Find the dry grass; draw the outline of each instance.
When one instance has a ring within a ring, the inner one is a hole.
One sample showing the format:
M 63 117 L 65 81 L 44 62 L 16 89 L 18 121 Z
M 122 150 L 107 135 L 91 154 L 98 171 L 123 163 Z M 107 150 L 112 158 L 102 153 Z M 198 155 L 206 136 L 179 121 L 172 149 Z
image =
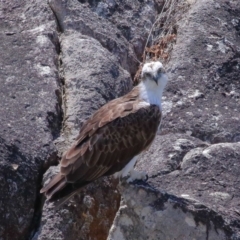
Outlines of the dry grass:
M 169 45 L 173 46 L 173 42 L 174 44 L 176 40 L 176 34 L 170 34 L 161 38 L 157 44 L 153 45 L 150 47 L 146 47 L 145 50 L 145 54 L 147 54 L 149 55 L 151 60 L 157 60 L 161 59 L 164 62 L 166 62 L 169 58 L 170 57 L 169 52 Z
M 150 60 L 158 60 L 166 64 L 170 60 L 171 52 L 176 41 L 177 37 L 177 33 L 178 23 L 182 17 L 184 12 L 188 9 L 189 5 L 186 0 L 165 0 L 161 13 L 158 16 L 151 29 L 150 30 L 143 54 L 143 62 L 139 67 L 134 78 L 134 83 L 136 84 L 139 82 L 142 65 L 146 62 Z

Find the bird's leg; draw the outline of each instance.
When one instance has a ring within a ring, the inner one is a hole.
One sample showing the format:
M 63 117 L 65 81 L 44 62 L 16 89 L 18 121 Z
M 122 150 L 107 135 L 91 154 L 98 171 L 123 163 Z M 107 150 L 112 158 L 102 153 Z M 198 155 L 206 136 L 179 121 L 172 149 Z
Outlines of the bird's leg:
M 121 171 L 114 174 L 115 177 L 119 177 L 119 180 L 122 181 L 124 180 L 128 182 L 128 183 L 132 182 L 136 180 L 140 180 L 147 181 L 148 177 L 146 173 L 147 172 L 139 172 L 133 169 L 135 165 L 137 160 L 137 156 L 135 156 Z

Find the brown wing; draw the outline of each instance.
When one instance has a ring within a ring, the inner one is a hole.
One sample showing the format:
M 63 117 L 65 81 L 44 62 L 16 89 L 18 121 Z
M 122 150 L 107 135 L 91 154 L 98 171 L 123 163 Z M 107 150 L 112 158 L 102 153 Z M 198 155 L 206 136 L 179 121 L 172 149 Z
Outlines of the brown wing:
M 127 98 L 124 97 L 114 100 L 100 109 L 84 124 L 75 144 L 62 156 L 60 173 L 53 178 L 48 185 L 41 190 L 50 198 L 54 195 L 60 198 L 70 193 L 92 181 L 104 175 L 109 175 L 121 170 L 133 157 L 145 149 L 153 140 L 160 122 L 161 114 L 158 106 L 153 105 L 143 108 L 135 97 L 131 96 Z
M 138 96 L 138 90 L 136 86 L 133 90 L 124 96 L 113 100 L 108 103 L 102 107 L 92 115 L 92 117 L 87 120 L 83 125 L 77 138 L 77 143 L 81 143 L 84 139 L 86 137 L 93 135 L 94 132 L 108 123 L 119 117 L 121 118 L 126 116 L 127 115 L 132 112 L 136 112 L 139 108 L 138 101 L 139 103 Z
M 153 140 L 157 131 L 158 126 L 160 122 L 160 111 L 158 107 L 154 105 L 140 109 L 134 113 L 129 114 L 123 118 L 119 117 L 104 126 L 99 128 L 87 137 L 83 143 L 81 142 L 72 147 L 65 155 L 61 162 L 61 172 L 66 178 L 68 182 L 86 181 L 89 182 L 95 180 L 101 176 L 119 171 L 136 155 L 143 151 Z

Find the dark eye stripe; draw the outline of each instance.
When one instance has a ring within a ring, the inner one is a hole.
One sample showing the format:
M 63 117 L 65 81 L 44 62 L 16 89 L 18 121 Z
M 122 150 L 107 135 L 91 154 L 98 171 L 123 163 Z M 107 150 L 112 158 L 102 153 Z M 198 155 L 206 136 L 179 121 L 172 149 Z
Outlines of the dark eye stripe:
M 147 72 L 146 74 L 145 72 L 145 77 L 151 77 L 151 74 Z

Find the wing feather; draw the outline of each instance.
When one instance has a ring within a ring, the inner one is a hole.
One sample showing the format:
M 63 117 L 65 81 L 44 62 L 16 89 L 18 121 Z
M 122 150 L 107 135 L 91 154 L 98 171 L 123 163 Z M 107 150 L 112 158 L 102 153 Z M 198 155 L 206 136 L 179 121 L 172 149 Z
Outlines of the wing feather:
M 113 100 L 101 108 L 90 118 L 84 123 L 75 143 L 63 156 L 60 165 L 59 181 L 50 182 L 49 187 L 47 186 L 41 190 L 50 198 L 57 196 L 58 198 L 63 197 L 67 194 L 71 193 L 72 189 L 66 189 L 67 185 L 74 183 L 74 186 L 82 186 L 102 176 L 111 174 L 122 169 L 133 157 L 143 151 L 153 141 L 159 125 L 161 117 L 159 106 L 143 104 L 138 100 L 138 95 L 136 91 L 133 91 L 121 98 Z M 72 187 L 75 192 L 77 187 Z M 61 190 L 63 193 L 61 196 Z
M 71 175 L 71 181 L 79 181 L 79 179 L 87 181 L 92 181 L 106 174 L 113 165 L 118 161 L 120 169 L 137 154 L 144 150 L 153 140 L 157 131 L 158 126 L 160 122 L 160 112 L 157 106 L 153 106 L 148 108 L 141 108 L 136 114 L 129 114 L 129 116 L 125 118 L 118 118 L 101 128 L 92 136 L 90 136 L 88 142 L 91 143 L 92 151 L 88 149 L 82 157 L 74 160 L 70 159 L 69 161 L 73 167 L 70 172 L 67 172 L 67 175 Z M 149 115 L 149 111 L 155 111 L 155 107 L 157 110 L 157 114 L 152 118 L 145 120 L 144 116 Z M 82 161 L 89 168 L 89 172 L 79 170 L 77 169 L 82 167 Z M 66 174 L 65 168 L 61 168 L 62 173 Z M 80 144 L 77 144 L 78 148 L 82 148 Z M 138 118 L 142 118 L 142 120 L 136 119 Z M 74 174 L 77 170 L 78 174 Z

